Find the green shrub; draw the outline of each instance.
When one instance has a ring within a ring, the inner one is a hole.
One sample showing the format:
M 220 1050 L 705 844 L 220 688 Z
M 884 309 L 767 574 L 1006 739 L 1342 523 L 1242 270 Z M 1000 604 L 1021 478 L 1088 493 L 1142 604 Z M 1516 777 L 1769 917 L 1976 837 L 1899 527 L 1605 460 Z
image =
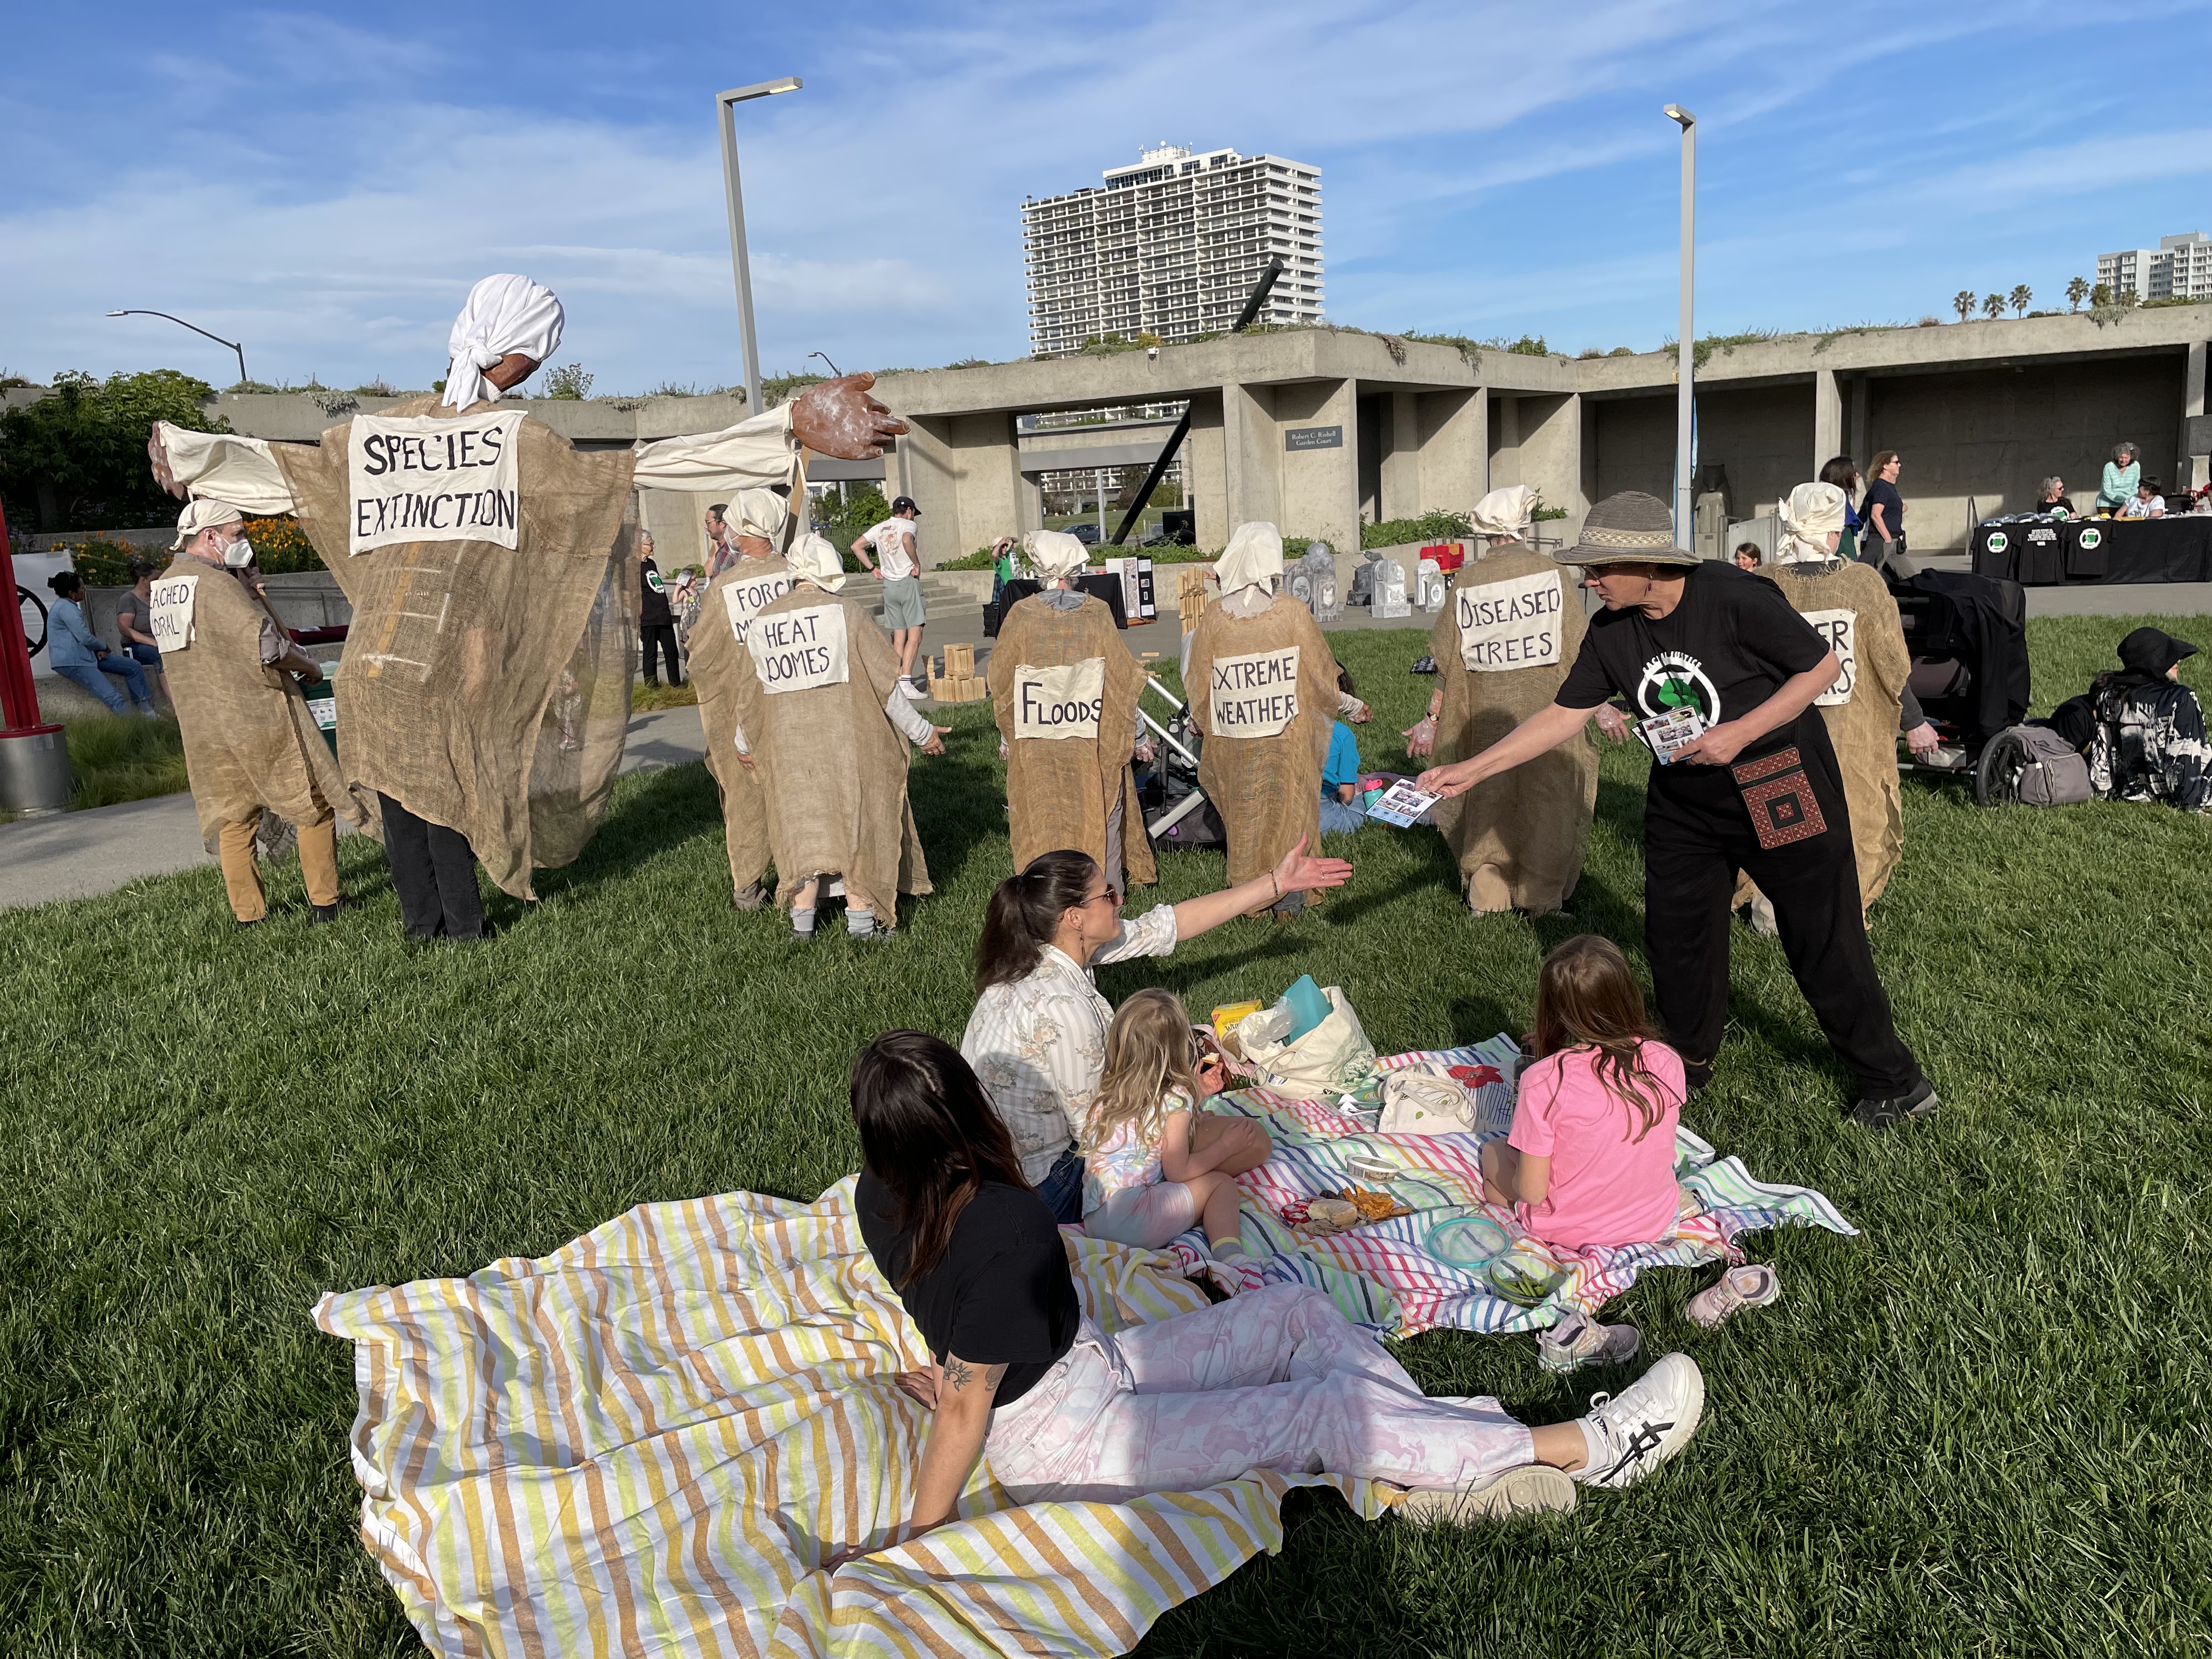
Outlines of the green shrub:
M 1470 519 L 1464 514 L 1438 509 L 1413 519 L 1393 520 L 1361 526 L 1360 548 L 1375 549 L 1410 544 L 1463 539 L 1473 534 Z
M 159 565 L 167 562 L 164 554 L 156 549 L 142 550 L 128 543 L 94 536 L 69 547 L 71 568 L 88 585 L 116 586 L 130 585 L 129 564 L 133 561 L 143 559 Z
M 311 541 L 291 516 L 247 519 L 245 522 L 246 538 L 255 548 L 255 562 L 264 575 L 318 571 L 325 568 Z
M 147 454 L 149 427 L 158 419 L 193 430 L 228 431 L 228 422 L 209 417 L 200 405 L 214 394 L 208 383 L 172 370 L 114 374 L 104 381 L 83 372 L 68 371 L 54 376 L 52 395 L 0 416 L 0 483 L 11 520 L 24 526 L 39 520 L 50 529 L 149 526 L 173 521 L 178 504 L 153 481 Z

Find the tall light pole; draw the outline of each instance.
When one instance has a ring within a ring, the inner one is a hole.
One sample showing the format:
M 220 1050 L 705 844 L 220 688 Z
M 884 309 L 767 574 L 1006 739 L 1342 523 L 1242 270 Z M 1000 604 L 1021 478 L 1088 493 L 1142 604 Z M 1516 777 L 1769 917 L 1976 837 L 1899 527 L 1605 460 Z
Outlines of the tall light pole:
M 1680 127 L 1681 148 L 1680 313 L 1678 343 L 1678 418 L 1676 476 L 1675 532 L 1678 546 L 1694 547 L 1692 452 L 1694 422 L 1693 366 L 1693 264 L 1695 185 L 1695 116 L 1678 105 L 1668 104 L 1662 112 Z
M 149 310 L 126 309 L 108 311 L 106 317 L 114 318 L 137 314 L 154 315 L 175 323 L 232 349 L 237 354 L 241 384 L 247 380 L 241 344 L 222 338 L 168 313 Z
M 762 389 L 736 144 L 734 105 L 750 100 L 799 89 L 803 83 L 799 77 L 790 76 L 720 93 L 717 96 L 717 123 L 720 129 L 737 297 L 742 331 L 748 417 L 762 412 Z

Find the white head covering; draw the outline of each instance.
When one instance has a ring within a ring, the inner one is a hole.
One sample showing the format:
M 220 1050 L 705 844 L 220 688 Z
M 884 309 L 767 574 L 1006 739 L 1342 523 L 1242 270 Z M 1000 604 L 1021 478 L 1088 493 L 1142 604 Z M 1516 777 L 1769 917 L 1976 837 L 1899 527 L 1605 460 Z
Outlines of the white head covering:
M 740 492 L 726 519 L 732 536 L 750 536 L 773 539 L 782 532 L 789 514 L 785 498 L 765 488 L 752 488 Z
M 1524 539 L 1530 526 L 1537 491 L 1522 484 L 1491 490 L 1475 505 L 1470 516 L 1476 534 L 1495 539 Z
M 1276 525 L 1258 521 L 1242 524 L 1236 528 L 1214 570 L 1224 599 L 1246 588 L 1261 586 L 1280 577 L 1284 568 L 1282 540 Z
M 841 557 L 830 543 L 817 532 L 809 532 L 798 538 L 785 556 L 791 574 L 833 593 L 842 588 L 846 579 Z
M 1782 537 L 1775 555 L 1777 563 L 1826 561 L 1834 556 L 1826 539 L 1831 532 L 1843 530 L 1845 521 L 1845 494 L 1838 486 L 1814 481 L 1797 485 L 1780 509 Z
M 171 546 L 172 550 L 181 549 L 203 529 L 242 520 L 246 515 L 240 507 L 218 500 L 202 498 L 191 501 L 178 520 L 178 533 Z
M 460 409 L 499 394 L 483 379 L 481 369 L 496 365 L 506 355 L 520 352 L 543 364 L 558 347 L 565 322 L 561 304 L 550 290 L 520 275 L 503 274 L 484 277 L 474 285 L 449 334 L 450 366 L 442 405 Z
M 1088 550 L 1079 539 L 1066 532 L 1041 530 L 1028 532 L 1023 539 L 1026 560 L 1048 583 L 1063 579 L 1083 568 L 1088 562 Z

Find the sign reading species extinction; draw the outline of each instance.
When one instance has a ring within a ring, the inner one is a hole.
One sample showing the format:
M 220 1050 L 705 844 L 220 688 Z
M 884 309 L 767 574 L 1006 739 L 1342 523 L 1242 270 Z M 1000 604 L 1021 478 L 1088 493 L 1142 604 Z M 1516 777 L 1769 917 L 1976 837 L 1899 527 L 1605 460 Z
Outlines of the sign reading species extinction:
M 1468 671 L 1489 672 L 1558 664 L 1561 658 L 1561 617 L 1564 590 L 1559 574 L 1554 570 L 1459 589 L 1455 599 L 1462 662 Z
M 768 693 L 782 693 L 846 683 L 849 676 L 845 611 L 841 605 L 831 604 L 753 617 L 744 639 L 753 658 L 760 683 Z
M 349 553 L 357 556 L 386 544 L 439 540 L 478 540 L 514 549 L 519 535 L 519 428 L 525 415 L 512 410 L 465 417 L 356 416 L 349 438 Z
M 750 622 L 761 611 L 789 591 L 793 580 L 787 571 L 777 571 L 762 576 L 736 578 L 721 589 L 723 600 L 735 640 L 741 644 L 745 643 Z
M 1294 645 L 1279 650 L 1213 659 L 1211 665 L 1209 695 L 1212 735 L 1240 738 L 1278 736 L 1299 714 L 1297 691 L 1300 647 Z
M 1842 667 L 1832 687 L 1814 699 L 1815 706 L 1839 706 L 1850 703 L 1856 681 L 1855 611 L 1847 608 L 1805 611 L 1801 614 L 1835 653 Z
M 1103 657 L 1091 657 L 1071 665 L 1051 666 L 1023 665 L 1015 670 L 1015 738 L 1098 738 L 1103 702 Z
M 149 628 L 160 653 L 166 654 L 187 649 L 194 641 L 193 623 L 198 574 L 186 574 L 157 577 L 150 587 Z

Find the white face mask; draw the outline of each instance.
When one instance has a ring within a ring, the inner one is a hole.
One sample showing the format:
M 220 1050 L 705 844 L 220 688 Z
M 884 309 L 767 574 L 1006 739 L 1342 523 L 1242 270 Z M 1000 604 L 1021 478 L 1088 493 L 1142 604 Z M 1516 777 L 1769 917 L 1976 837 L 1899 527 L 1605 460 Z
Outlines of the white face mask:
M 225 544 L 222 549 L 223 562 L 228 568 L 240 568 L 251 564 L 255 551 L 248 540 L 241 538 Z

